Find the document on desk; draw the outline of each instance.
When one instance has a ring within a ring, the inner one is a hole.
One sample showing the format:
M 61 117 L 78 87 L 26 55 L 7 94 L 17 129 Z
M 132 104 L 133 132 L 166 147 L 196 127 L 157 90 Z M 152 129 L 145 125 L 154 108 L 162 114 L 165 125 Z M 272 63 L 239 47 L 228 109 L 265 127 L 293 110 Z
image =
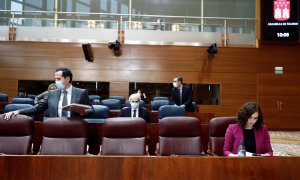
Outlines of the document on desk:
M 256 157 L 269 156 L 265 154 L 259 154 L 248 152 L 246 150 L 246 157 Z
M 88 105 L 73 103 L 62 107 L 62 110 L 65 111 L 78 111 L 78 109 L 84 110 L 83 111 L 87 109 L 91 109 L 92 107 Z

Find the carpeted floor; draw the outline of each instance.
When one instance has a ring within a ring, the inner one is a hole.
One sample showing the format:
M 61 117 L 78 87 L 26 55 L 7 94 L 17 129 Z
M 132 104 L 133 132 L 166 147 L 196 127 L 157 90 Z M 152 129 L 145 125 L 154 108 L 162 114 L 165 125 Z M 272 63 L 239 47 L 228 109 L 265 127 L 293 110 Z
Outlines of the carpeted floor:
M 271 143 L 274 155 L 275 156 L 300 156 L 300 131 L 269 131 L 271 139 Z

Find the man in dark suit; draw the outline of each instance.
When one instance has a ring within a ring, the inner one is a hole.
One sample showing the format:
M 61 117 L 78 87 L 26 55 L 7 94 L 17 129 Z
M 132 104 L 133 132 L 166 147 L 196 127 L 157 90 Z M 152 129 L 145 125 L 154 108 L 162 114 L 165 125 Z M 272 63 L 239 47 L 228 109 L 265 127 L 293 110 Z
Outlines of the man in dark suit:
M 28 98 L 28 97 L 24 88 L 19 88 L 18 90 L 18 94 L 17 98 Z
M 121 110 L 120 115 L 122 117 L 138 117 L 142 118 L 148 123 L 152 122 L 151 121 L 149 114 L 147 110 L 148 109 L 142 108 L 144 107 L 139 107 L 139 104 L 141 99 L 139 94 L 132 94 L 129 98 L 130 103 L 131 107 L 125 107 Z
M 78 88 L 72 86 L 72 78 L 73 76 L 71 70 L 67 68 L 58 68 L 55 73 L 55 81 L 57 89 L 49 92 L 37 105 L 29 108 L 9 112 L 5 114 L 5 119 L 8 120 L 10 119 L 12 115 L 22 114 L 27 115 L 38 114 L 36 113 L 42 112 L 48 109 L 49 117 L 65 117 L 82 116 L 93 112 L 93 108 L 91 104 L 86 90 Z M 71 104 L 71 103 L 84 104 L 91 107 L 86 109 L 82 108 L 73 108 L 72 111 L 63 111 L 62 108 L 63 106 Z
M 186 110 L 186 112 L 195 112 L 194 105 L 193 107 L 192 100 L 192 96 L 193 96 L 191 87 L 186 85 L 182 85 L 183 81 L 182 77 L 178 76 L 173 79 L 173 84 L 174 88 L 172 90 L 171 100 L 175 103 L 176 106 L 181 106 L 185 108 Z

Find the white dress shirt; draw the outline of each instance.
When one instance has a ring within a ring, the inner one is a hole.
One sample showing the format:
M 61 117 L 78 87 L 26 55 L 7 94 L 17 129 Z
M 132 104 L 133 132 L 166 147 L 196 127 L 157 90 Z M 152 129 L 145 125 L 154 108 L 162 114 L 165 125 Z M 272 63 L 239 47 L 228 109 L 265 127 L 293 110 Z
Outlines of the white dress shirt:
M 134 109 L 132 107 L 131 109 L 131 117 L 133 117 L 134 113 Z M 136 117 L 139 117 L 139 112 L 137 108 L 136 111 Z

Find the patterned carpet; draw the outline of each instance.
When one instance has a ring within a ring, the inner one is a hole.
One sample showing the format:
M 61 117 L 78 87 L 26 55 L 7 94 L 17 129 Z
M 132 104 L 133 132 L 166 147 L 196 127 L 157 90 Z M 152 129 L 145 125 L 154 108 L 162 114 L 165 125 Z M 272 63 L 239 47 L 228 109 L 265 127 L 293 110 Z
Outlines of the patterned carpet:
M 269 131 L 271 139 L 271 143 L 274 155 L 275 156 L 300 156 L 300 131 Z

